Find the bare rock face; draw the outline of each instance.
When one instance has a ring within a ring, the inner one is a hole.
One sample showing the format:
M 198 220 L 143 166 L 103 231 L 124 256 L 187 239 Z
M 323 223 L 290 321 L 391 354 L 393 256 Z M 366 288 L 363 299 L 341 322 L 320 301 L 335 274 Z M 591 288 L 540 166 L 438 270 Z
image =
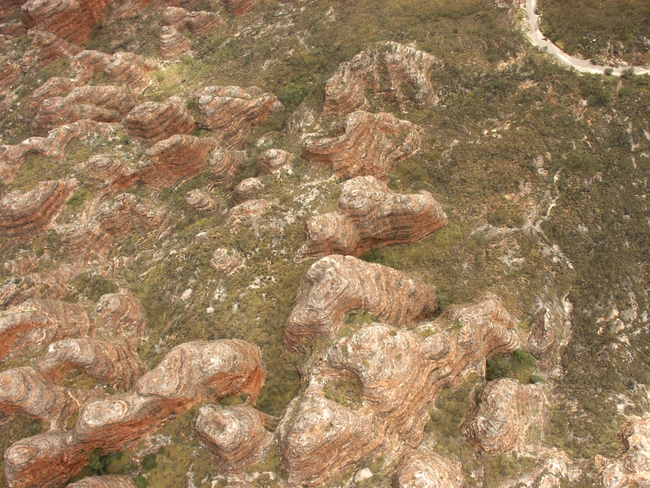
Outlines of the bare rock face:
M 463 477 L 460 466 L 437 454 L 431 453 L 426 454 L 414 451 L 406 456 L 399 464 L 393 478 L 392 486 L 396 488 L 461 488 L 463 485 Z
M 5 452 L 5 471 L 8 485 L 12 487 L 48 486 L 55 487 L 63 486 L 87 464 L 89 452 L 99 449 L 107 455 L 132 446 L 145 436 L 180 415 L 196 403 L 208 400 L 215 401 L 234 394 L 247 394 L 253 404 L 265 379 L 259 348 L 237 339 L 207 342 L 198 341 L 180 345 L 171 350 L 157 367 L 140 378 L 134 391 L 87 404 L 80 412 L 76 425 L 71 431 L 49 432 L 19 441 Z
M 431 72 L 442 67 L 442 62 L 429 53 L 417 50 L 413 45 L 405 45 L 394 42 L 387 42 L 377 44 L 358 54 L 348 62 L 341 65 L 335 75 L 328 80 L 325 91 L 324 115 L 341 115 L 365 108 L 369 105 L 364 93 L 367 88 L 388 97 L 399 105 L 400 110 L 404 110 L 406 101 L 410 101 L 418 107 L 436 105 L 438 100 L 431 82 Z M 407 90 L 403 90 L 402 86 L 408 86 Z
M 68 485 L 69 488 L 137 488 L 130 476 L 96 476 L 94 477 L 85 478 L 78 482 Z
M 24 26 L 29 29 L 35 28 L 50 32 L 73 43 L 80 45 L 87 41 L 92 30 L 105 16 L 107 8 L 112 0 L 28 0 L 22 7 L 21 19 Z
M 198 106 L 202 119 L 202 126 L 213 132 L 216 138 L 228 148 L 237 148 L 243 145 L 255 127 L 265 120 L 272 113 L 284 109 L 281 103 L 273 94 L 264 94 L 261 89 L 255 87 L 243 88 L 235 86 L 214 86 L 201 89 L 195 95 L 198 99 Z
M 78 84 L 78 81 L 74 79 L 58 77 L 52 77 L 39 87 L 33 91 L 29 104 L 30 110 L 36 112 L 45 100 L 55 97 L 64 97 L 70 93 Z
M 397 163 L 414 155 L 420 150 L 421 128 L 410 122 L 399 119 L 390 113 L 380 113 L 376 114 L 360 111 L 347 115 L 341 127 L 342 135 L 317 140 L 306 144 L 301 155 L 312 164 L 331 167 L 337 177 L 352 177 L 370 175 L 386 182 L 388 174 Z
M 282 149 L 268 149 L 260 157 L 258 161 L 258 171 L 261 173 L 276 173 L 285 170 L 290 170 L 291 166 L 292 154 Z
M 65 266 L 43 273 L 32 273 L 19 278 L 15 277 L 2 285 L 0 285 L 0 307 L 4 308 L 17 306 L 31 299 L 47 298 L 56 300 L 62 298 L 67 292 L 67 288 L 69 281 L 73 279 L 79 272 L 76 266 Z
M 176 134 L 189 134 L 194 128 L 194 120 L 187 109 L 183 100 L 178 97 L 171 97 L 166 101 L 161 103 L 153 102 L 147 102 L 138 106 L 130 112 L 124 120 L 124 126 L 127 132 L 132 136 L 143 138 L 148 142 L 153 143 L 166 139 Z
M 214 270 L 221 274 L 230 275 L 234 273 L 238 269 L 244 266 L 244 258 L 236 251 L 232 251 L 220 248 L 215 250 L 209 264 Z
M 546 399 L 540 388 L 535 385 L 523 385 L 516 380 L 505 378 L 489 382 L 475 405 L 467 414 L 461 426 L 461 433 L 467 437 L 472 443 L 492 456 L 497 456 L 508 451 L 522 451 L 526 444 L 526 440 L 530 429 L 535 427 L 541 432 L 543 428 L 546 412 Z
M 332 254 L 359 256 L 374 247 L 417 242 L 446 224 L 447 218 L 441 207 L 428 192 L 407 195 L 395 193 L 384 184 L 372 176 L 354 178 L 343 183 L 338 204 L 339 212 L 325 214 L 311 218 L 306 224 L 307 242 L 299 250 L 296 257 L 297 263 L 309 258 L 320 257 Z
M 205 170 L 209 163 L 210 153 L 217 147 L 217 143 L 214 139 L 196 137 L 187 135 L 174 135 L 157 143 L 145 152 L 145 158 L 141 161 L 138 170 L 126 178 L 136 181 L 141 181 L 146 185 L 158 188 L 169 186 L 176 186 Z
M 209 165 L 210 179 L 212 187 L 217 186 L 226 189 L 231 188 L 242 164 L 246 158 L 246 152 L 243 151 L 218 148 L 212 154 L 209 159 Z
M 208 214 L 223 213 L 226 208 L 225 202 L 221 199 L 219 199 L 206 190 L 200 189 L 195 189 L 190 191 L 183 197 L 186 204 L 198 213 L 203 214 Z
M 596 463 L 600 465 L 600 470 L 603 485 L 608 488 L 645 487 L 650 485 L 650 414 L 646 413 L 641 417 L 631 415 L 619 430 L 618 435 L 622 445 L 622 453 L 614 460 L 610 460 L 597 456 Z
M 230 407 L 223 407 L 211 404 L 201 408 L 195 423 L 194 430 L 196 437 L 210 453 L 214 455 L 221 470 L 230 473 L 242 473 L 249 467 L 261 460 L 273 439 L 273 435 L 264 428 L 263 421 L 263 414 L 248 405 L 238 405 Z
M 52 222 L 64 206 L 76 183 L 72 181 L 44 181 L 28 192 L 15 191 L 8 194 L 0 200 L 0 236 L 23 241 L 28 240 L 43 232 Z
M 0 360 L 26 349 L 34 352 L 48 346 L 52 342 L 68 338 L 81 337 L 86 337 L 91 334 L 93 325 L 90 319 L 82 307 L 78 305 L 52 300 L 33 299 L 25 302 L 16 307 L 0 312 Z
M 47 31 L 29 28 L 28 35 L 33 38 L 36 44 L 40 49 L 37 56 L 38 60 L 37 67 L 43 67 L 55 60 L 64 57 L 70 58 L 79 54 L 82 50 L 79 46 L 57 35 Z M 41 2 L 46 5 L 49 2 Z
M 51 429 L 63 429 L 68 420 L 79 411 L 81 405 L 102 396 L 100 392 L 92 392 L 81 390 L 71 389 L 48 383 L 36 369 L 29 367 L 6 370 L 0 374 L 0 425 L 17 413 L 33 418 L 49 421 Z
M 191 41 L 174 27 L 166 25 L 161 28 L 159 36 L 159 48 L 161 57 L 166 60 L 175 61 L 179 59 L 182 54 L 187 54 L 191 53 Z
M 400 327 L 411 325 L 433 314 L 438 306 L 437 297 L 432 287 L 410 278 L 404 274 L 391 268 L 367 262 L 348 256 L 333 255 L 321 259 L 311 266 L 301 286 L 296 305 L 289 317 L 285 329 L 285 345 L 290 349 L 295 351 L 303 341 L 323 335 L 333 340 L 349 312 L 361 309 L 376 316 L 382 321 Z
M 264 187 L 263 183 L 257 178 L 252 177 L 242 180 L 235 188 L 232 195 L 233 202 L 237 205 L 245 201 L 253 199 L 257 196 Z
M 230 13 L 234 15 L 241 15 L 248 12 L 252 9 L 254 5 L 256 0 L 221 0 L 221 3 L 226 10 Z
M 305 393 L 291 405 L 278 427 L 282 464 L 287 469 L 290 484 L 323 485 L 330 477 L 368 461 L 370 457 L 387 451 L 392 452 L 404 443 L 416 449 L 422 441 L 425 423 L 429 420 L 428 408 L 443 388 L 457 383 L 471 373 L 482 370 L 485 358 L 517 348 L 519 339 L 515 328 L 517 324 L 495 296 L 485 296 L 467 305 L 448 307 L 442 315 L 432 323 L 424 323 L 414 330 L 400 330 L 384 324 L 376 324 L 360 329 L 350 337 L 344 338 L 318 360 Z M 328 381 L 356 381 L 359 398 L 356 405 L 326 399 Z
M 31 126 L 31 132 L 35 135 L 45 135 L 52 129 L 84 119 L 88 119 L 100 122 L 119 122 L 137 103 L 133 94 L 128 88 L 115 86 L 84 86 L 72 89 L 65 97 L 58 96 L 50 97 L 43 100 L 38 107 Z M 49 86 L 48 91 L 62 88 L 66 85 L 62 83 Z M 32 103 L 47 95 L 43 91 L 35 101 L 32 97 Z
M 145 309 L 140 301 L 129 290 L 121 290 L 121 292 L 102 295 L 97 304 L 95 311 L 96 322 L 99 335 L 110 338 L 121 339 L 128 343 L 134 351 L 148 335 L 148 322 Z
M 152 61 L 142 56 L 127 52 L 119 52 L 107 58 L 100 59 L 97 55 L 86 58 L 87 63 L 95 63 L 94 67 L 104 66 L 102 68 L 109 79 L 114 82 L 120 82 L 131 89 L 135 94 L 142 94 L 150 86 L 151 81 L 145 74 L 155 68 L 156 64 Z
M 125 165 L 117 158 L 111 155 L 100 154 L 91 157 L 87 162 L 86 182 L 100 192 L 106 194 L 111 194 L 124 191 L 131 182 L 129 177 L 134 172 Z
M 188 30 L 197 36 L 203 35 L 213 28 L 222 23 L 222 20 L 219 14 L 205 11 L 191 12 L 183 8 L 170 6 L 165 9 L 161 20 L 163 24 L 174 27 L 177 31 L 181 32 Z

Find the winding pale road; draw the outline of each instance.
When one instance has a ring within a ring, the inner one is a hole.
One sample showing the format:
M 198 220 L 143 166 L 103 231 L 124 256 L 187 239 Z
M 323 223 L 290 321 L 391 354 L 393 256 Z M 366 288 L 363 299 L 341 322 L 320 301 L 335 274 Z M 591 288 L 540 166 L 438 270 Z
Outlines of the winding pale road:
M 526 0 L 526 5 L 525 10 L 528 23 L 527 30 L 528 35 L 534 45 L 544 51 L 549 53 L 561 63 L 572 67 L 582 73 L 604 74 L 606 70 L 612 70 L 610 75 L 620 76 L 628 68 L 609 68 L 605 66 L 596 65 L 587 60 L 573 57 L 564 52 L 544 36 L 539 29 L 539 15 L 535 13 L 537 0 Z M 634 66 L 634 74 L 650 74 L 650 66 Z

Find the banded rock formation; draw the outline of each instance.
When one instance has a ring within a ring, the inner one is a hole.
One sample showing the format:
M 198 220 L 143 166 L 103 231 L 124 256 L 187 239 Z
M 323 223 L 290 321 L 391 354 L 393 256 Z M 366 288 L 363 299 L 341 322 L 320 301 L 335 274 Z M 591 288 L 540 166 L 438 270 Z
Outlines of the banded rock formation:
M 413 123 L 399 119 L 390 113 L 380 113 L 376 114 L 359 111 L 347 115 L 340 129 L 342 135 L 321 139 L 308 143 L 304 146 L 302 156 L 312 164 L 331 167 L 337 177 L 347 177 L 352 178 L 357 176 L 372 175 L 385 182 L 388 174 L 397 163 L 414 155 L 420 150 L 421 136 L 421 128 Z
M 244 151 L 217 148 L 211 155 L 209 159 L 209 175 L 211 187 L 218 186 L 225 189 L 231 188 L 242 164 L 246 158 L 246 152 Z
M 311 266 L 301 286 L 295 306 L 288 319 L 285 328 L 285 345 L 291 350 L 296 350 L 303 341 L 322 335 L 333 340 L 349 312 L 361 309 L 377 316 L 379 320 L 400 327 L 411 325 L 432 315 L 438 306 L 437 297 L 432 287 L 410 278 L 404 274 L 391 268 L 367 262 L 348 256 L 333 255 L 321 259 Z
M 132 349 L 136 350 L 141 343 L 148 335 L 148 322 L 145 309 L 141 302 L 129 290 L 121 290 L 117 293 L 104 294 L 100 297 L 95 310 L 95 321 L 98 330 L 98 334 L 105 337 L 118 338 L 129 344 Z
M 255 198 L 260 192 L 264 188 L 264 184 L 257 178 L 252 177 L 242 180 L 234 189 L 232 195 L 233 203 L 236 205 Z
M 614 460 L 608 460 L 600 456 L 596 456 L 596 463 L 600 465 L 600 471 L 603 485 L 607 488 L 643 487 L 650 486 L 650 414 L 646 413 L 641 417 L 631 415 L 619 430 L 618 435 L 622 445 L 621 454 Z
M 92 157 L 87 161 L 85 175 L 87 184 L 102 193 L 110 195 L 116 192 L 120 192 L 126 189 L 131 183 L 129 176 L 134 172 L 125 165 L 117 158 L 111 155 L 98 154 Z
M 256 0 L 221 0 L 221 3 L 226 10 L 230 13 L 234 15 L 241 15 L 248 12 L 252 9 L 254 5 Z
M 198 99 L 198 108 L 201 115 L 201 125 L 214 133 L 214 136 L 228 148 L 237 148 L 243 145 L 255 127 L 265 120 L 271 114 L 279 111 L 284 108 L 280 101 L 272 94 L 264 94 L 260 88 L 256 87 L 243 88 L 235 86 L 211 86 L 199 90 L 195 95 Z
M 164 60 L 174 61 L 178 60 L 182 54 L 187 54 L 191 53 L 191 41 L 174 27 L 165 25 L 161 29 L 159 35 L 158 45 L 159 47 L 160 55 Z
M 392 486 L 395 488 L 461 488 L 463 485 L 463 477 L 460 466 L 437 454 L 433 453 L 426 454 L 415 451 L 406 455 L 399 464 L 396 471 L 393 476 L 393 481 Z
M 203 214 L 225 213 L 226 205 L 225 201 L 223 199 L 217 198 L 212 194 L 206 190 L 200 189 L 195 189 L 188 191 L 184 198 L 186 204 L 198 213 Z
M 32 92 L 29 104 L 30 111 L 35 113 L 39 108 L 47 99 L 57 97 L 64 97 L 70 93 L 74 88 L 78 86 L 78 81 L 75 79 L 59 77 L 52 77 Z
M 156 143 L 177 134 L 189 134 L 194 128 L 194 120 L 187 109 L 183 100 L 178 97 L 171 97 L 166 101 L 161 103 L 153 102 L 147 102 L 134 108 L 124 119 L 124 127 L 131 136 L 142 138 L 151 143 Z
M 230 275 L 234 273 L 238 269 L 244 266 L 244 258 L 236 251 L 231 251 L 221 248 L 215 250 L 209 264 L 211 268 L 221 274 Z
M 369 105 L 364 93 L 367 88 L 390 98 L 398 104 L 401 110 L 405 111 L 405 101 L 410 99 L 418 108 L 437 104 L 438 99 L 431 83 L 431 72 L 442 67 L 442 62 L 429 53 L 418 50 L 412 45 L 404 45 L 392 41 L 378 44 L 358 54 L 348 62 L 341 65 L 335 74 L 326 83 L 323 115 L 341 115 L 366 108 Z M 407 90 L 402 89 L 403 84 L 407 86 Z M 412 93 L 411 97 L 405 93 Z
M 111 454 L 132 446 L 149 433 L 182 414 L 194 404 L 206 400 L 217 401 L 221 398 L 236 394 L 248 394 L 250 401 L 254 404 L 264 379 L 260 349 L 238 339 L 207 342 L 198 341 L 180 345 L 171 350 L 158 366 L 140 378 L 133 392 L 114 396 L 102 401 L 87 404 L 80 412 L 76 425 L 71 431 L 50 432 L 21 440 L 10 447 L 5 454 L 5 471 L 9 487 L 15 488 L 45 485 L 55 487 L 63 486 L 87 464 L 89 452 L 99 448 L 104 454 Z
M 391 453 L 404 443 L 416 449 L 422 441 L 425 425 L 429 419 L 428 408 L 443 388 L 457 383 L 471 373 L 482 370 L 481 362 L 493 355 L 514 350 L 519 342 L 513 319 L 495 296 L 485 296 L 467 305 L 448 307 L 435 322 L 423 324 L 413 331 L 399 330 L 382 323 L 362 328 L 349 337 L 342 339 L 317 361 L 308 386 L 303 395 L 293 402 L 278 427 L 282 464 L 287 469 L 290 484 L 322 485 L 330 477 L 361 464 L 381 453 Z M 361 401 L 356 410 L 325 397 L 326 382 L 334 380 L 356 380 Z
M 42 273 L 32 273 L 19 278 L 15 277 L 0 286 L 0 307 L 5 308 L 14 307 L 31 299 L 38 299 L 42 298 L 53 299 L 61 299 L 67 292 L 68 283 L 79 273 L 79 268 L 75 266 L 67 266 L 65 265 L 51 271 Z
M 48 346 L 52 342 L 68 338 L 85 337 L 91 335 L 94 325 L 82 307 L 78 305 L 53 300 L 33 299 L 25 302 L 16 307 L 0 312 L 0 360 L 24 350 L 35 352 Z
M 76 185 L 76 181 L 44 181 L 28 192 L 14 191 L 4 196 L 0 201 L 0 236 L 16 240 L 26 241 L 45 231 L 63 208 L 67 200 Z
M 132 109 L 136 106 L 136 100 L 132 92 L 127 88 L 115 86 L 83 86 L 71 90 L 69 94 L 64 97 L 57 96 L 47 98 L 41 102 L 38 107 L 31 126 L 31 132 L 35 135 L 46 135 L 50 130 L 59 126 L 72 123 L 85 118 L 99 122 L 119 122 Z M 53 84 L 48 89 L 64 88 Z M 46 95 L 41 91 L 39 99 Z
M 441 207 L 428 192 L 408 195 L 398 194 L 389 189 L 387 185 L 372 176 L 352 178 L 341 185 L 341 195 L 338 202 L 339 212 L 325 214 L 311 218 L 306 224 L 307 241 L 299 250 L 296 257 L 297 263 L 309 258 L 320 257 L 332 254 L 341 254 L 359 256 L 374 247 L 417 242 L 446 224 L 447 218 Z
M 132 479 L 128 476 L 111 476 L 106 475 L 102 476 L 98 476 L 85 478 L 78 482 L 68 485 L 69 488 L 137 488 Z
M 170 6 L 165 9 L 161 21 L 163 25 L 171 26 L 180 32 L 188 30 L 196 36 L 202 36 L 214 27 L 222 23 L 222 20 L 218 13 L 204 11 L 190 12 L 183 8 Z
M 28 29 L 35 28 L 50 32 L 73 43 L 80 45 L 87 41 L 93 28 L 104 19 L 108 7 L 112 1 L 108 0 L 28 0 L 22 7 L 21 18 L 23 25 Z
M 546 399 L 540 388 L 535 385 L 524 385 L 513 379 L 505 378 L 489 382 L 481 394 L 475 405 L 469 410 L 461 426 L 461 433 L 468 438 L 471 443 L 493 456 L 497 456 L 505 452 L 514 451 L 520 452 L 524 450 L 530 428 L 537 428 L 540 433 L 543 429 L 546 415 Z
M 46 66 L 51 62 L 60 58 L 71 58 L 79 54 L 82 50 L 79 46 L 53 33 L 36 29 L 28 29 L 28 36 L 32 38 L 39 50 L 35 60 L 36 62 L 35 67 L 42 68 Z
M 268 149 L 260 157 L 258 161 L 258 171 L 262 173 L 276 173 L 285 170 L 290 170 L 291 166 L 292 154 L 282 149 Z
M 273 440 L 273 435 L 264 428 L 263 414 L 248 405 L 238 405 L 230 407 L 223 407 L 215 405 L 208 405 L 201 408 L 195 423 L 194 430 L 196 436 L 209 453 L 215 456 L 220 469 L 228 473 L 242 473 L 248 468 L 262 459 L 267 449 Z

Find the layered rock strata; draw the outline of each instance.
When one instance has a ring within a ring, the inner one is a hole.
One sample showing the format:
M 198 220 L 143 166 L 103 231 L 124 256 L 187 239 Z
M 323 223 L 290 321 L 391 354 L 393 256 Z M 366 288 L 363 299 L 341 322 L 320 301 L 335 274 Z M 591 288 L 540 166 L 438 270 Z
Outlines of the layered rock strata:
M 86 337 L 92 334 L 94 325 L 82 307 L 78 305 L 54 300 L 32 299 L 6 311 L 0 312 L 0 360 L 24 350 L 28 350 L 34 352 L 42 349 L 53 342 L 67 338 Z
M 98 62 L 102 63 L 94 66 L 100 66 L 105 62 L 102 68 L 109 79 L 114 82 L 120 82 L 125 86 L 129 87 L 135 94 L 142 94 L 151 85 L 152 81 L 145 74 L 155 68 L 156 64 L 152 61 L 142 56 L 127 52 L 119 52 L 100 61 L 96 55 L 85 58 L 85 63 Z M 79 58 L 85 53 L 80 53 Z
M 471 443 L 493 456 L 497 456 L 510 451 L 523 452 L 530 429 L 536 428 L 541 434 L 545 422 L 546 412 L 546 399 L 540 388 L 535 385 L 523 385 L 516 380 L 505 378 L 489 382 L 485 388 L 476 403 L 468 412 L 461 426 L 460 432 L 468 438 Z
M 221 3 L 226 10 L 230 13 L 234 15 L 241 15 L 250 11 L 253 7 L 256 1 L 257 0 L 221 0 Z
M 600 473 L 603 485 L 607 488 L 643 487 L 650 486 L 650 414 L 646 412 L 642 417 L 630 416 L 619 430 L 618 435 L 622 445 L 621 454 L 615 460 L 608 460 L 599 456 L 595 460 L 600 466 Z
M 273 94 L 265 94 L 257 87 L 242 88 L 235 86 L 212 86 L 201 89 L 195 95 L 198 99 L 198 108 L 201 115 L 201 125 L 214 133 L 214 136 L 228 148 L 240 148 L 248 138 L 255 127 L 265 120 L 269 115 L 284 109 L 281 103 Z
M 253 404 L 265 379 L 259 348 L 237 339 L 208 342 L 197 341 L 180 345 L 171 350 L 157 367 L 140 378 L 133 392 L 114 396 L 102 401 L 87 404 L 81 411 L 75 426 L 72 430 L 61 432 L 50 432 L 22 440 L 11 446 L 5 453 L 5 471 L 9 487 L 49 486 L 54 487 L 63 486 L 87 464 L 89 452 L 99 448 L 103 454 L 111 454 L 133 445 L 145 436 L 181 414 L 196 403 L 208 400 L 215 401 L 234 394 L 247 394 Z
M 95 321 L 98 331 L 98 335 L 111 338 L 118 338 L 125 341 L 135 351 L 138 347 L 148 336 L 148 322 L 145 309 L 141 302 L 128 290 L 122 290 L 117 293 L 105 294 L 101 296 L 95 309 Z
M 291 350 L 295 350 L 306 340 L 321 336 L 333 339 L 351 311 L 360 309 L 377 316 L 379 320 L 400 327 L 411 325 L 432 315 L 436 310 L 438 303 L 436 295 L 432 287 L 391 268 L 367 262 L 348 256 L 333 255 L 321 259 L 311 266 L 301 286 L 295 307 L 288 318 L 285 328 L 285 345 Z
M 252 177 L 242 180 L 234 189 L 232 195 L 233 203 L 236 205 L 255 198 L 261 191 L 264 187 L 263 183 L 257 178 Z
M 50 32 L 73 43 L 80 45 L 87 41 L 93 28 L 104 19 L 107 8 L 112 2 L 111 0 L 28 0 L 21 8 L 21 21 L 27 29 L 35 28 Z
M 32 273 L 20 278 L 16 277 L 0 285 L 0 307 L 5 308 L 17 306 L 28 300 L 44 298 L 53 299 L 61 299 L 67 292 L 68 283 L 80 272 L 77 266 L 62 266 L 49 272 L 39 273 Z
M 366 108 L 369 104 L 364 95 L 367 88 L 397 103 L 403 112 L 407 101 L 413 102 L 418 108 L 437 104 L 438 99 L 431 82 L 431 75 L 434 69 L 442 68 L 442 62 L 429 53 L 418 50 L 412 45 L 405 45 L 394 42 L 379 43 L 358 54 L 348 62 L 341 65 L 337 71 L 326 83 L 323 115 L 341 115 Z M 404 91 L 403 86 L 408 87 Z
M 323 485 L 328 478 L 355 467 L 381 453 L 391 453 L 405 443 L 415 449 L 422 442 L 425 425 L 429 419 L 428 408 L 443 388 L 455 384 L 473 372 L 481 372 L 485 359 L 493 355 L 514 350 L 519 342 L 515 322 L 496 297 L 489 295 L 463 306 L 448 307 L 442 315 L 432 323 L 424 323 L 413 331 L 401 330 L 381 323 L 362 328 L 349 337 L 342 339 L 317 361 L 307 388 L 301 397 L 293 402 L 278 427 L 282 464 L 287 470 L 290 484 Z M 356 406 L 326 398 L 327 386 L 330 381 L 357 382 L 359 399 Z
M 413 123 L 399 119 L 390 113 L 380 113 L 376 114 L 359 111 L 347 115 L 340 129 L 341 135 L 317 140 L 306 144 L 301 155 L 312 164 L 331 167 L 337 177 L 353 178 L 357 176 L 371 175 L 382 181 L 386 181 L 389 173 L 397 163 L 414 155 L 420 150 L 421 136 L 421 128 Z
M 137 488 L 131 477 L 127 476 L 97 476 L 86 478 L 78 482 L 68 485 L 69 488 Z
M 260 157 L 258 161 L 258 171 L 261 173 L 276 173 L 284 170 L 287 171 L 291 169 L 292 154 L 282 149 L 268 149 Z
M 222 23 L 222 20 L 218 13 L 203 11 L 190 12 L 183 8 L 170 6 L 165 9 L 161 20 L 163 24 L 174 27 L 179 32 L 188 30 L 197 36 L 202 36 L 213 28 Z
M 215 405 L 208 405 L 201 408 L 197 417 L 194 428 L 195 435 L 209 453 L 214 455 L 221 470 L 228 473 L 242 473 L 248 468 L 262 459 L 268 447 L 273 441 L 273 435 L 264 428 L 263 414 L 249 405 L 240 405 L 229 407 L 223 407 Z
M 218 198 L 206 190 L 200 189 L 195 189 L 188 191 L 184 198 L 186 204 L 198 213 L 205 214 L 225 213 L 226 205 L 223 199 Z
M 221 274 L 230 275 L 234 273 L 238 269 L 244 266 L 244 258 L 236 251 L 227 250 L 222 248 L 219 248 L 214 251 L 209 264 L 214 270 Z
M 33 238 L 46 230 L 62 209 L 77 183 L 73 181 L 45 181 L 40 183 L 34 188 L 28 192 L 14 191 L 4 196 L 0 201 L 0 236 L 7 238 L 23 241 Z
M 177 134 L 189 134 L 194 128 L 194 120 L 187 109 L 183 100 L 178 97 L 171 97 L 166 101 L 161 103 L 153 102 L 147 102 L 134 108 L 124 119 L 124 127 L 131 136 L 142 138 L 151 143 L 156 143 Z
M 447 219 L 446 215 L 436 200 L 427 192 L 407 195 L 395 193 L 384 183 L 371 176 L 352 178 L 341 185 L 341 195 L 338 202 L 339 212 L 325 214 L 311 218 L 306 224 L 307 241 L 299 250 L 296 256 L 297 263 L 309 258 L 317 258 L 332 254 L 341 254 L 359 256 L 374 247 L 417 242 L 446 224 Z
M 226 189 L 231 188 L 242 164 L 246 158 L 246 151 L 217 148 L 211 155 L 208 162 L 209 166 L 209 170 L 210 186 L 213 187 L 217 186 Z
M 186 37 L 173 26 L 163 26 L 160 31 L 158 42 L 160 55 L 163 59 L 170 61 L 175 61 L 179 59 L 182 54 L 187 54 L 191 53 L 191 41 Z
M 395 488 L 462 488 L 463 484 L 463 477 L 460 466 L 437 454 L 431 453 L 426 454 L 415 451 L 406 455 L 399 464 L 393 476 L 392 486 Z

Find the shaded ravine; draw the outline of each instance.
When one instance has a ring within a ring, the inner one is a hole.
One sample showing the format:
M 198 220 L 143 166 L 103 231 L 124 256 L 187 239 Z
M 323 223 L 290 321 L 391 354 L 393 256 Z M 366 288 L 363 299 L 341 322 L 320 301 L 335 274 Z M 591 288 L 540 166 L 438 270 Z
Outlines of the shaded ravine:
M 610 75 L 620 76 L 631 67 L 617 68 L 597 65 L 587 60 L 570 56 L 545 37 L 539 29 L 539 15 L 536 14 L 536 8 L 537 0 L 526 0 L 525 6 L 527 25 L 527 33 L 533 44 L 545 52 L 550 54 L 561 63 L 574 68 L 581 73 L 604 74 L 606 70 Z M 650 66 L 634 66 L 634 74 L 650 74 Z

